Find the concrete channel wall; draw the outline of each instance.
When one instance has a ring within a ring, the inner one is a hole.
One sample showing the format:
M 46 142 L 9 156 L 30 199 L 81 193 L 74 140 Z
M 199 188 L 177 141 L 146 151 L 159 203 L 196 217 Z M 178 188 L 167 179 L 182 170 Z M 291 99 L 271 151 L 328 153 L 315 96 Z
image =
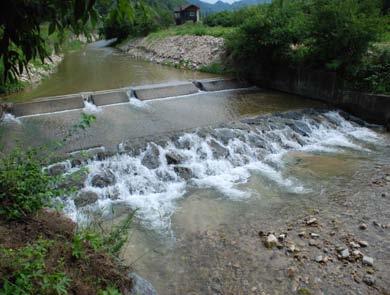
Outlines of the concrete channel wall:
M 298 70 L 281 68 L 283 69 L 276 69 L 271 73 L 267 73 L 266 77 L 256 73 L 253 74 L 252 82 L 260 87 L 269 88 L 314 99 L 323 101 L 347 111 L 354 115 L 358 116 L 367 121 L 378 124 L 385 125 L 390 129 L 390 96 L 356 92 L 343 90 L 343 83 L 337 77 L 336 73 L 319 71 Z
M 247 87 L 247 83 L 241 82 L 231 79 L 216 78 L 216 79 L 189 81 L 141 86 L 117 89 L 103 91 L 91 92 L 44 98 L 24 103 L 17 103 L 7 107 L 7 112 L 10 112 L 17 117 L 40 114 L 84 108 L 84 99 L 98 106 L 129 102 L 129 95 L 137 98 L 141 100 L 149 100 L 153 99 L 188 95 L 197 93 L 201 90 L 206 91 L 214 91 Z M 0 105 L 0 118 L 1 118 L 5 108 Z

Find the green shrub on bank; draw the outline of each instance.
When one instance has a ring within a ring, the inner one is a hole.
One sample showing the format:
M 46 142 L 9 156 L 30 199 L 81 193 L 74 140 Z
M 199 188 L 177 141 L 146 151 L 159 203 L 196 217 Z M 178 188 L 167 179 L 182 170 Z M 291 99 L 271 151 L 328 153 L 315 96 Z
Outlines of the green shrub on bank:
M 37 155 L 37 150 L 31 149 L 25 152 L 17 147 L 11 154 L 0 159 L 0 217 L 8 219 L 17 219 L 35 213 L 44 206 L 48 206 L 53 198 L 60 196 L 61 192 L 55 188 L 56 178 L 50 176 L 43 170 L 43 166 Z
M 54 244 L 49 240 L 38 240 L 36 243 L 16 250 L 12 249 L 0 248 L 0 265 L 5 276 L 1 278 L 0 284 L 2 285 L 0 292 L 5 295 L 30 294 L 68 294 L 67 290 L 70 283 L 70 279 L 66 275 L 63 270 L 63 266 L 59 260 L 56 267 L 53 271 L 48 271 L 45 263 L 45 259 L 49 248 Z
M 355 71 L 362 58 L 367 51 L 371 43 L 377 40 L 381 34 L 380 3 L 375 0 L 304 0 L 297 1 L 290 0 L 277 0 L 261 9 L 254 10 L 254 14 L 246 19 L 236 32 L 229 39 L 227 44 L 237 70 L 243 73 L 249 74 L 256 70 L 265 73 L 278 65 L 337 71 L 343 76 Z
M 365 92 L 390 94 L 390 48 L 374 48 L 363 58 L 362 62 L 356 72 L 347 79 L 347 87 L 351 89 Z

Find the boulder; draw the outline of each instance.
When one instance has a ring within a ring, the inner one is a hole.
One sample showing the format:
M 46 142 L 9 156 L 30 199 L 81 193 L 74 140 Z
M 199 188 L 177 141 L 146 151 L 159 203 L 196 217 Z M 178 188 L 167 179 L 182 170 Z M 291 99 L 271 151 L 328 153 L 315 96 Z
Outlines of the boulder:
M 179 166 L 175 166 L 174 169 L 175 173 L 180 177 L 185 180 L 188 180 L 192 178 L 192 173 L 190 168 Z
M 230 151 L 223 146 L 217 141 L 215 139 L 211 139 L 209 143 L 209 145 L 211 148 L 213 153 L 213 157 L 217 159 L 224 158 L 228 157 Z
M 97 174 L 93 176 L 91 182 L 92 186 L 102 188 L 113 185 L 115 182 L 115 175 L 110 171 L 105 171 L 105 172 L 101 174 Z
M 132 287 L 130 293 L 130 294 L 135 295 L 157 295 L 157 292 L 151 283 L 144 279 L 135 273 L 133 272 L 128 275 L 132 280 Z
M 159 167 L 160 165 L 160 159 L 159 161 L 160 152 L 156 144 L 150 144 L 147 149 L 141 163 L 146 167 L 150 169 L 155 169 Z
M 79 169 L 81 170 L 76 171 L 73 173 L 65 176 L 58 186 L 58 188 L 63 189 L 82 189 L 86 180 L 88 175 L 88 171 L 84 169 Z
M 94 203 L 98 200 L 98 194 L 94 192 L 90 191 L 81 191 L 74 199 L 75 206 L 78 207 L 78 208 L 87 206 Z
M 177 154 L 172 152 L 169 152 L 165 155 L 168 166 L 169 165 L 175 165 L 179 164 L 183 161 L 183 157 Z
M 67 163 L 65 162 L 61 162 L 63 163 L 58 163 L 48 166 L 47 171 L 49 175 L 54 176 L 58 176 L 65 173 L 68 167 Z

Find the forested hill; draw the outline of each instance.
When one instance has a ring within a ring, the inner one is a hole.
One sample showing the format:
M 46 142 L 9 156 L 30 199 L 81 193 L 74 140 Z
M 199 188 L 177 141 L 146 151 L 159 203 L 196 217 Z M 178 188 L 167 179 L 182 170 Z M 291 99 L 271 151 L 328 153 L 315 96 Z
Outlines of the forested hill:
M 204 14 L 208 14 L 223 11 L 230 11 L 239 9 L 243 7 L 253 5 L 266 3 L 270 3 L 272 1 L 270 0 L 244 0 L 238 1 L 232 4 L 227 3 L 220 1 L 217 2 L 213 4 L 207 3 L 200 0 L 187 0 L 187 3 L 195 4 L 201 8 L 201 12 Z

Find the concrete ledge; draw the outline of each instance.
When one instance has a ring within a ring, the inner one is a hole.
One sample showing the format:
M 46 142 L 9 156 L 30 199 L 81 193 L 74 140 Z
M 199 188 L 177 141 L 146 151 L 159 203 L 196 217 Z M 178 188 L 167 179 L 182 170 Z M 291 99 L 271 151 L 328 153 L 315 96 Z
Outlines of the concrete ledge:
M 194 83 L 197 87 L 203 91 L 217 91 L 230 89 L 245 88 L 250 86 L 247 82 L 241 81 L 234 79 L 229 79 L 218 78 L 214 79 L 200 80 L 194 81 Z
M 178 83 L 162 84 L 158 84 L 147 86 L 142 86 L 133 88 L 134 96 L 141 100 L 148 100 L 152 99 L 169 97 L 185 95 L 193 94 L 198 92 L 199 90 L 193 83 L 189 82 L 176 82 Z
M 71 95 L 48 98 L 31 102 L 14 104 L 11 111 L 14 115 L 18 117 L 22 116 L 39 114 L 55 112 L 76 109 L 82 109 L 84 106 L 84 102 L 83 98 L 80 93 L 79 94 Z
M 386 95 L 373 94 L 363 93 L 351 91 L 344 91 L 341 97 L 338 102 L 339 106 L 353 114 L 358 116 L 370 122 L 387 125 L 390 126 L 390 96 Z
M 96 106 L 100 106 L 113 104 L 129 102 L 129 99 L 127 93 L 127 89 L 115 89 L 117 90 L 101 91 L 90 94 L 92 95 L 90 96 L 92 101 Z

